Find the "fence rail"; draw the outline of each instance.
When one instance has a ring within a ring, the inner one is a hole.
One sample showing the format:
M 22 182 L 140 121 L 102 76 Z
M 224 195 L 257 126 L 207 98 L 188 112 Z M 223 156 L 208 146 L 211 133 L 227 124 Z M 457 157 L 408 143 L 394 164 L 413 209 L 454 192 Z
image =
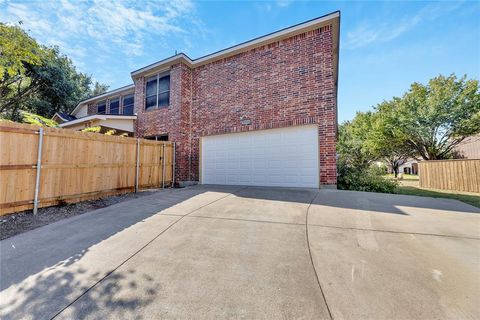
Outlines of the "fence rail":
M 38 207 L 45 207 L 65 202 L 70 203 L 116 194 L 134 191 L 137 183 L 139 188 L 147 188 L 169 186 L 173 183 L 173 161 L 174 145 L 170 142 L 164 142 L 105 135 L 54 128 L 43 128 L 43 143 L 39 159 L 40 128 L 36 126 L 0 121 L 0 215 L 26 210 L 34 208 L 36 180 L 39 173 L 38 194 Z M 36 165 L 39 160 L 40 168 Z
M 465 160 L 449 160 L 427 161 L 419 162 L 419 183 L 420 187 L 427 188 L 473 192 L 480 193 L 480 159 L 467 159 Z

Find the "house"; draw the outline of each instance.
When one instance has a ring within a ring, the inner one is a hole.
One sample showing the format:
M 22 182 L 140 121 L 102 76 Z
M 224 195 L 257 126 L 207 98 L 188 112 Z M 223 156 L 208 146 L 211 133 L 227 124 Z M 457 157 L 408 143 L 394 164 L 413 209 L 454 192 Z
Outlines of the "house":
M 135 137 L 173 141 L 176 145 L 176 180 L 181 186 L 194 183 L 302 187 L 336 187 L 337 93 L 340 12 L 329 14 L 219 51 L 194 60 L 182 52 L 131 72 L 133 84 L 81 102 L 71 114 L 77 119 L 62 122 L 63 128 L 78 128 L 94 125 L 131 130 Z
M 412 158 L 410 158 L 400 164 L 398 171 L 399 173 L 413 175 L 418 175 L 418 164 L 419 160 Z M 391 166 L 387 164 L 388 172 L 389 173 L 393 175 L 394 171 Z
M 418 175 L 418 162 L 420 162 L 416 159 L 410 158 L 399 167 L 399 172 L 401 172 L 405 174 L 414 175 Z
M 133 84 L 107 92 L 89 99 L 80 102 L 69 115 L 63 113 L 57 112 L 52 119 L 59 123 L 59 127 L 77 130 L 81 130 L 90 127 L 100 127 L 102 132 L 113 129 L 120 134 L 125 133 L 130 136 L 134 136 L 134 121 L 136 117 L 134 114 L 134 85 Z
M 467 159 L 480 159 L 480 134 L 479 134 L 468 137 L 464 140 L 458 145 L 456 146 L 454 150 L 456 154 L 456 158 Z

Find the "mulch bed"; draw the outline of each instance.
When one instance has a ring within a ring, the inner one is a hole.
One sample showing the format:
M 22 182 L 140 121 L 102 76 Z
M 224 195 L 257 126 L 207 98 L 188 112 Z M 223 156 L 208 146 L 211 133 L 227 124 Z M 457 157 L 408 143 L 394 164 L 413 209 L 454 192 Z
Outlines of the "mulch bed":
M 150 195 L 156 192 L 155 190 L 147 190 L 137 193 L 130 193 L 93 200 L 57 206 L 42 208 L 38 209 L 37 215 L 33 215 L 32 210 L 15 213 L 4 216 L 0 216 L 0 240 L 2 240 L 13 236 L 60 220 L 78 215 L 97 209 L 106 207 L 117 203 Z

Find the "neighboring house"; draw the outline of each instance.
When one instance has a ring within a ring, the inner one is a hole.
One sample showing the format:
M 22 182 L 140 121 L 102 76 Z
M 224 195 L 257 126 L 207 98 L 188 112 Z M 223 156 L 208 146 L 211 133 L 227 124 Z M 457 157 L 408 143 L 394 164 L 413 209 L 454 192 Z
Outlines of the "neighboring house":
M 399 173 L 414 175 L 418 175 L 418 162 L 420 162 L 416 159 L 410 158 L 399 166 Z M 394 174 L 393 170 L 390 165 L 386 165 L 388 166 L 388 173 Z
M 309 187 L 336 186 L 337 92 L 340 12 L 335 12 L 237 45 L 194 60 L 181 53 L 142 68 L 131 73 L 134 84 L 81 102 L 72 113 L 77 119 L 62 123 L 61 127 L 70 128 L 92 125 L 90 121 L 103 121 L 105 126 L 111 126 L 122 117 L 130 117 L 136 137 L 174 141 L 176 145 L 176 180 L 182 185 L 193 183 L 274 186 Z M 134 116 L 125 116 L 125 112 L 117 111 L 117 96 L 122 102 L 130 92 L 134 92 Z M 110 114 L 114 104 L 115 115 Z
M 472 136 L 471 136 L 467 138 L 458 145 L 455 149 L 456 154 L 458 158 L 467 159 L 480 159 L 480 134 Z
M 53 120 L 59 124 L 66 122 L 75 120 L 77 119 L 76 116 L 70 115 L 72 114 L 67 114 L 62 112 L 58 112 L 52 117 L 52 121 Z
M 107 92 L 89 99 L 80 102 L 69 115 L 62 113 L 56 113 L 52 119 L 58 122 L 60 127 L 76 130 L 81 130 L 88 127 L 101 127 L 101 133 L 115 128 L 118 134 L 126 133 L 132 137 L 134 134 L 134 121 L 136 118 L 134 114 L 134 85 L 133 84 Z

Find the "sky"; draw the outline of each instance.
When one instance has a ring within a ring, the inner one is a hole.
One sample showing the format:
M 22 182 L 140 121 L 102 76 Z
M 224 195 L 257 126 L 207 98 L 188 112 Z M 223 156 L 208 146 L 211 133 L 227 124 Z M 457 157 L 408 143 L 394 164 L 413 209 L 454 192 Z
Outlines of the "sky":
M 8 23 L 23 22 L 24 29 L 42 44 L 59 46 L 60 50 L 71 58 L 79 71 L 89 74 L 97 81 L 107 84 L 112 89 L 132 83 L 130 72 L 179 52 L 183 52 L 193 59 L 301 22 L 315 18 L 337 10 L 341 10 L 340 53 L 338 105 L 338 117 L 340 122 L 352 119 L 357 111 L 366 111 L 381 102 L 403 94 L 413 82 L 425 83 L 430 79 L 440 74 L 447 75 L 454 73 L 476 79 L 480 79 L 480 1 L 433 2 L 409 1 L 368 2 L 356 1 L 291 1 L 287 0 L 267 1 L 205 1 L 195 2 L 188 0 L 150 1 L 87 1 L 73 0 L 51 1 L 20 1 L 0 0 L 0 21 Z

